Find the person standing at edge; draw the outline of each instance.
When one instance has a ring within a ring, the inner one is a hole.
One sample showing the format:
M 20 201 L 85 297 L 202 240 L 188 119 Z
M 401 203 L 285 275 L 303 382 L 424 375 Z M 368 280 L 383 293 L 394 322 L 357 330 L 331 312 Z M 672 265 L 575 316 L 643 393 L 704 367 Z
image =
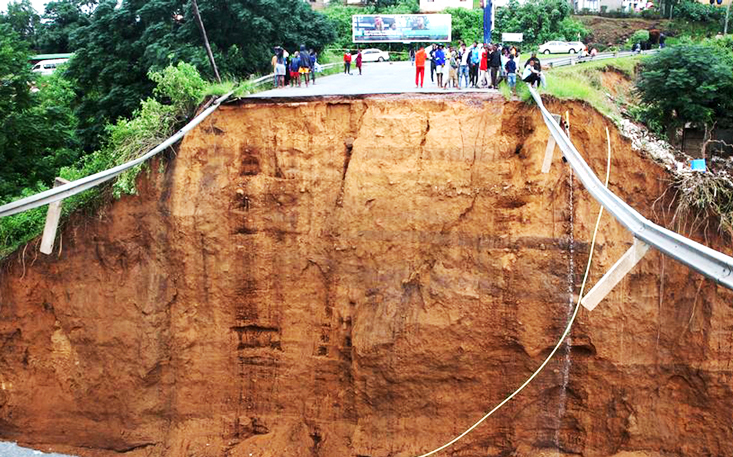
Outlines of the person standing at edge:
M 317 58 L 317 54 L 315 50 L 311 48 L 310 50 L 311 64 L 311 81 L 314 86 L 316 82 L 316 74 Z
M 505 67 L 507 74 L 507 82 L 510 89 L 512 96 L 516 95 L 516 89 L 515 91 L 516 83 L 516 70 L 517 68 L 516 63 L 514 60 L 514 56 L 511 53 Z
M 287 71 L 285 58 L 283 56 L 283 50 L 279 48 L 276 58 L 276 67 L 275 71 L 276 79 L 276 88 L 285 88 L 285 76 Z
M 293 87 L 296 83 L 300 86 L 299 74 L 300 62 L 300 57 L 298 52 L 296 51 L 291 58 L 289 71 L 290 73 L 290 86 Z
M 411 64 L 411 66 L 414 66 L 415 58 L 415 49 L 412 47 L 410 47 L 409 52 L 409 56 Z
M 474 88 L 478 88 L 478 72 L 480 60 L 480 50 L 477 42 L 474 42 L 471 50 L 470 63 L 469 61 L 470 69 L 470 76 L 471 84 Z
M 352 59 L 350 50 L 347 50 L 343 57 L 344 63 L 344 74 L 351 74 L 350 69 L 351 61 Z
M 359 50 L 355 60 L 355 64 L 357 69 L 358 69 L 359 75 L 362 75 L 362 61 L 363 59 L 361 50 Z
M 309 85 L 310 74 L 312 70 L 312 63 L 311 56 L 304 45 L 300 45 L 300 61 L 299 74 L 302 79 L 305 83 L 307 89 Z M 300 81 L 299 86 L 300 88 Z
M 502 63 L 501 60 L 501 52 L 497 46 L 492 46 L 491 52 L 489 56 L 489 61 L 491 80 L 491 88 L 498 89 L 498 85 L 500 81 L 500 72 Z
M 434 62 L 437 75 L 437 79 L 438 87 L 441 88 L 443 87 L 443 73 L 445 62 L 445 55 L 442 44 L 438 46 L 434 53 L 434 57 L 433 62 Z
M 478 85 L 482 87 L 488 85 L 488 81 L 487 75 L 489 62 L 490 52 L 490 45 L 487 45 L 481 48 L 481 55 L 479 67 L 479 72 Z
M 458 88 L 461 89 L 461 80 L 465 79 L 465 88 L 467 88 L 469 80 L 468 69 L 468 62 L 469 52 L 466 48 L 465 43 L 461 43 L 461 47 L 458 53 L 459 67 L 459 72 L 458 76 L 459 82 Z
M 448 83 L 445 84 L 445 88 L 448 89 L 450 81 L 456 89 L 460 89 L 458 77 L 458 73 L 460 57 L 458 51 L 454 50 L 452 46 L 449 46 L 448 60 L 448 64 L 446 66 L 450 67 L 449 70 L 449 74 Z
M 423 87 L 425 72 L 425 63 L 427 56 L 424 47 L 420 47 L 419 51 L 417 52 L 415 57 L 416 75 L 415 84 L 416 82 L 416 88 L 418 87 L 422 88 Z

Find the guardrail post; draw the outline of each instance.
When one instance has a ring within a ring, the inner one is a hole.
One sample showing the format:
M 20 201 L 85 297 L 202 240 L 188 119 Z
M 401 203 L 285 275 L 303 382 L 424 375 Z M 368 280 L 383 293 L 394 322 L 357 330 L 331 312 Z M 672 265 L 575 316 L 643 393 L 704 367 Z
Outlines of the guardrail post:
M 634 243 L 623 255 L 582 299 L 581 304 L 590 311 L 594 309 L 611 291 L 633 268 L 644 256 L 649 249 L 650 246 L 634 237 Z
M 546 149 L 543 163 L 541 172 L 545 174 L 549 173 L 554 152 L 556 146 L 556 142 L 554 136 L 550 134 L 547 145 Z M 552 114 L 553 117 L 558 124 L 559 124 L 561 120 L 561 116 L 556 114 Z
M 56 234 L 61 214 L 61 206 L 63 199 L 49 204 L 40 250 L 43 254 L 50 255 L 52 252 Z M 58 187 L 70 182 L 62 178 L 58 177 L 54 181 L 54 187 Z

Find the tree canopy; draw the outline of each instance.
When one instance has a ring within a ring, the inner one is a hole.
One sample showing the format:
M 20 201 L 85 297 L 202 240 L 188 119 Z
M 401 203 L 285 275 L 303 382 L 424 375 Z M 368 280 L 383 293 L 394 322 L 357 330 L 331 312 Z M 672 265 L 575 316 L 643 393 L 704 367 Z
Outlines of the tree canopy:
M 659 109 L 661 115 L 668 127 L 678 127 L 690 122 L 702 125 L 710 125 L 714 122 L 730 122 L 733 111 L 733 53 L 721 47 L 701 44 L 686 44 L 667 48 L 643 62 L 637 86 L 642 102 L 652 105 Z
M 0 199 L 4 195 L 15 195 L 20 189 L 34 187 L 40 182 L 50 182 L 60 167 L 72 163 L 78 156 L 75 132 L 76 122 L 71 106 L 74 94 L 69 83 L 62 80 L 57 76 L 39 82 L 40 90 L 32 92 L 30 88 L 32 79 L 28 63 L 29 45 L 7 24 L 0 24 L 0 164 Z
M 147 77 L 148 72 L 161 70 L 170 63 L 181 61 L 193 64 L 204 74 L 210 76 L 211 71 L 191 7 L 190 2 L 178 0 L 125 0 L 118 6 L 116 0 L 102 0 L 94 11 L 88 24 L 79 26 L 75 33 L 71 34 L 71 46 L 76 54 L 69 67 L 68 74 L 79 90 L 79 116 L 87 150 L 99 146 L 93 140 L 98 137 L 105 123 L 122 116 L 129 116 L 141 100 L 152 93 L 153 84 Z M 273 46 L 280 45 L 294 49 L 302 44 L 319 50 L 334 39 L 334 32 L 324 16 L 311 10 L 308 4 L 300 0 L 214 0 L 200 3 L 200 10 L 220 73 L 236 78 L 268 70 Z

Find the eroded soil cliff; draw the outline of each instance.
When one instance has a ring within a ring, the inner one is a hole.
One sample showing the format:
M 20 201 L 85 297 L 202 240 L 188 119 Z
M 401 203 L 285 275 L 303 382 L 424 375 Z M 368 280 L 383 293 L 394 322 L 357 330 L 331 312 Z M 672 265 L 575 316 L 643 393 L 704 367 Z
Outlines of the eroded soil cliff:
M 462 431 L 523 382 L 557 341 L 567 321 L 571 293 L 578 293 L 598 206 L 571 176 L 558 151 L 549 175 L 539 173 L 548 135 L 537 108 L 490 98 L 373 97 L 283 104 L 246 103 L 224 107 L 188 136 L 164 173 L 153 172 L 140 180 L 141 195 L 116 202 L 93 219 L 79 217 L 62 232 L 62 248 L 49 257 L 36 256 L 33 247 L 5 264 L 0 279 L 0 439 L 87 456 L 234 456 L 405 457 L 432 449 Z M 528 389 L 445 455 L 459 456 L 700 456 L 733 455 L 733 294 L 652 250 L 593 313 L 582 310 L 572 334 L 570 358 L 560 354 Z M 670 198 L 655 201 L 668 185 L 665 174 L 614 133 L 611 188 L 644 215 L 660 223 L 669 223 Z M 572 139 L 599 175 L 605 173 L 605 125 L 615 129 L 593 110 L 579 103 L 549 103 L 552 112 L 570 111 Z M 631 245 L 632 237 L 607 215 L 603 218 L 591 284 Z M 712 231 L 691 234 L 714 248 L 731 253 L 730 243 Z

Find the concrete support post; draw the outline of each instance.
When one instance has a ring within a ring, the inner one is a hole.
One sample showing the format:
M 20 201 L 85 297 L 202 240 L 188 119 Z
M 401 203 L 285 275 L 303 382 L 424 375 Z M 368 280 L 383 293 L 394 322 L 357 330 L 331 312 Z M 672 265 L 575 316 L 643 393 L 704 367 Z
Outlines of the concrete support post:
M 634 243 L 627 251 L 596 284 L 581 300 L 581 304 L 588 310 L 593 310 L 630 271 L 643 258 L 650 246 L 634 237 Z
M 49 204 L 46 221 L 41 242 L 40 252 L 49 255 L 52 253 L 56 234 L 61 214 L 61 208 L 62 200 Z M 54 183 L 55 188 L 70 182 L 62 178 L 56 177 Z

